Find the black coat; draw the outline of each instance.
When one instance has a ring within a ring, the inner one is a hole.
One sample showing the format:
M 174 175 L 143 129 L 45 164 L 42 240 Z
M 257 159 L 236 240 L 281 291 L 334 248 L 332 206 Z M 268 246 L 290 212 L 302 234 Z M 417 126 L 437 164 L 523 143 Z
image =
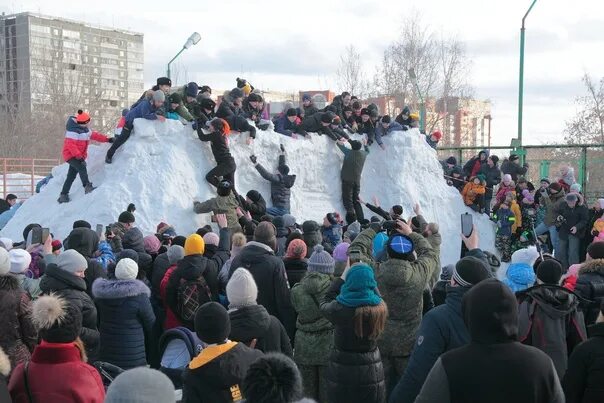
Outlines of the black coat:
M 288 281 L 290 288 L 293 288 L 294 285 L 300 282 L 307 272 L 308 263 L 307 263 L 306 259 L 288 258 L 283 258 L 284 263 Z
M 335 300 L 344 281 L 338 278 L 333 281 L 323 300 L 320 304 L 321 312 L 335 326 L 334 341 L 334 349 L 331 354 L 326 379 L 330 402 L 383 402 L 386 398 L 386 387 L 382 362 L 376 339 L 372 340 L 365 338 L 360 338 L 355 334 L 354 327 L 355 308 L 346 307 Z
M 40 288 L 43 294 L 48 294 L 52 292 L 63 298 L 82 312 L 82 329 L 80 333 L 80 338 L 85 346 L 89 361 L 92 362 L 98 360 L 98 353 L 100 341 L 100 335 L 97 326 L 97 310 L 91 298 L 86 292 L 87 289 L 85 280 L 61 269 L 56 264 L 49 264 L 43 277 L 40 282 Z
M 240 267 L 246 268 L 253 276 L 258 288 L 258 292 L 257 303 L 265 307 L 268 313 L 278 318 L 285 328 L 291 340 L 295 332 L 295 324 L 296 316 L 291 301 L 284 264 L 281 258 L 275 256 L 274 252 L 269 246 L 253 241 L 248 243 L 232 261 L 229 275 L 229 279 L 235 270 Z
M 291 191 L 296 179 L 296 175 L 284 175 L 280 173 L 273 174 L 267 171 L 261 164 L 257 164 L 256 168 L 262 177 L 271 183 L 271 199 L 274 207 L 285 209 L 286 211 L 290 211 L 290 203 Z M 279 166 L 285 165 L 285 157 L 282 153 L 279 157 Z
M 337 139 L 329 126 L 322 126 L 322 118 L 325 113 L 331 113 L 329 112 L 318 112 L 308 116 L 305 116 L 302 122 L 302 129 L 307 132 L 311 132 L 319 134 L 324 134 L 335 140 Z
M 9 210 L 11 207 L 9 203 L 4 199 L 0 199 L 0 214 L 4 212 Z
M 577 205 L 573 208 L 569 207 L 567 203 L 565 202 L 559 204 L 555 214 L 563 216 L 564 220 L 565 220 L 559 228 L 558 231 L 560 239 L 564 240 L 567 239 L 570 234 L 570 230 L 572 227 L 576 227 L 577 233 L 574 235 L 582 239 L 586 231 L 588 223 L 589 217 L 588 218 L 589 212 L 587 208 L 588 207 Z
M 604 259 L 599 259 L 584 263 L 580 269 L 575 288 L 575 292 L 584 299 L 580 304 L 585 316 L 585 322 L 587 325 L 595 323 L 599 313 L 600 305 L 604 299 Z
M 171 265 L 168 259 L 167 253 L 159 254 L 153 263 L 152 277 L 151 280 L 151 291 L 152 295 L 158 297 L 160 300 L 160 284 L 167 270 Z
M 493 188 L 501 182 L 501 173 L 500 169 L 496 166 L 490 167 L 487 163 L 482 165 L 479 174 L 483 174 L 485 176 L 487 189 L 486 190 L 486 195 L 492 197 L 493 193 Z
M 198 128 L 197 133 L 199 139 L 203 142 L 211 142 L 211 147 L 212 153 L 217 163 L 229 162 L 234 164 L 234 160 L 230 152 L 227 141 L 227 137 L 217 132 L 212 132 L 204 135 L 202 128 Z
M 208 353 L 220 346 L 213 346 L 203 350 L 186 368 L 183 375 L 183 390 L 182 403 L 229 403 L 236 401 L 234 393 L 242 389 L 241 384 L 250 365 L 263 354 L 260 350 L 252 349 L 241 343 L 237 343 L 234 347 L 212 359 L 205 359 L 204 352 Z
M 319 112 L 319 109 L 313 104 L 315 103 L 311 103 L 309 106 L 305 106 L 303 107 L 304 111 L 304 115 L 305 117 L 309 117 Z
M 510 174 L 512 178 L 515 182 L 517 181 L 519 176 L 523 176 L 527 173 L 528 165 L 521 166 L 507 159 L 505 159 L 501 165 L 501 170 L 502 174 Z
M 261 305 L 244 306 L 234 310 L 229 310 L 229 314 L 231 325 L 230 340 L 242 342 L 248 345 L 253 339 L 257 339 L 255 348 L 265 353 L 272 352 L 279 352 L 293 358 L 293 350 L 288 335 L 280 321 L 275 317 L 269 314 L 265 308 Z
M 149 298 L 150 290 L 141 280 L 113 280 L 99 279 L 94 282 L 92 290 L 98 309 L 100 320 L 99 328 L 101 345 L 100 352 L 100 359 L 115 365 L 123 369 L 127 369 L 147 365 L 145 347 L 145 334 L 149 335 L 155 319 Z
M 107 278 L 106 272 L 100 263 L 92 259 L 94 253 L 98 248 L 99 238 L 96 232 L 87 228 L 76 228 L 71 231 L 68 237 L 69 241 L 66 249 L 74 249 L 86 258 L 88 265 L 85 274 L 85 279 L 87 287 L 87 292 L 92 298 L 91 288 L 94 281 L 98 278 Z
M 586 341 L 577 346 L 570 356 L 567 371 L 562 381 L 562 385 L 566 396 L 566 403 L 593 403 L 604 402 L 604 323 L 597 323 L 588 329 L 590 338 Z
M 240 204 L 244 210 L 249 212 L 251 215 L 253 220 L 260 222 L 262 217 L 266 214 L 266 208 L 267 210 L 266 202 L 263 196 L 259 193 L 259 200 L 255 201 L 248 202 L 241 194 L 239 200 Z

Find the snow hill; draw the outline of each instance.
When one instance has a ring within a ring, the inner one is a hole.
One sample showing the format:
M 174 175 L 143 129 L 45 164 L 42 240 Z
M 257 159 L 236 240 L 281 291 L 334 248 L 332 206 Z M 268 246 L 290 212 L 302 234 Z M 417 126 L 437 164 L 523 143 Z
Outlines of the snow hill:
M 179 234 L 189 234 L 210 221 L 209 215 L 195 215 L 192 210 L 193 200 L 205 200 L 216 195 L 213 189 L 205 180 L 205 175 L 215 164 L 209 144 L 200 142 L 191 128 L 176 121 L 157 122 L 137 119 L 133 134 L 127 143 L 117 152 L 111 165 L 105 165 L 104 158 L 108 145 L 93 145 L 89 147 L 88 170 L 91 181 L 99 188 L 85 196 L 79 177 L 75 181 L 70 194 L 72 202 L 60 205 L 56 202 L 67 172 L 67 163 L 53 168 L 54 177 L 46 187 L 23 205 L 2 232 L 2 236 L 21 241 L 22 231 L 27 224 L 35 222 L 47 227 L 61 240 L 69 233 L 75 219 L 86 219 L 94 228 L 97 223 L 107 224 L 115 221 L 130 202 L 136 203 L 136 223 L 146 235 L 154 232 L 157 224 L 162 221 L 173 224 Z M 385 210 L 394 204 L 402 204 L 406 215 L 411 215 L 414 203 L 418 201 L 427 220 L 439 223 L 443 239 L 442 264 L 454 263 L 458 260 L 460 247 L 460 214 L 468 211 L 457 191 L 446 185 L 435 151 L 428 146 L 416 128 L 405 132 L 395 132 L 384 139 L 387 150 L 372 146 L 362 177 L 361 196 L 368 201 L 376 194 Z M 331 139 L 314 135 L 309 139 L 294 139 L 269 131 L 258 131 L 257 138 L 250 147 L 244 143 L 248 134 L 230 136 L 230 147 L 237 164 L 236 187 L 242 195 L 251 189 L 259 190 L 270 205 L 270 185 L 260 177 L 248 158 L 251 153 L 256 154 L 260 163 L 272 171 L 276 168 L 280 143 L 286 146 L 288 165 L 297 178 L 292 194 L 292 212 L 300 223 L 307 218 L 321 222 L 324 215 L 331 211 L 344 211 L 341 201 L 340 169 L 343 155 Z M 494 227 L 485 215 L 472 214 L 481 234 L 481 248 L 492 251 L 494 247 Z M 367 218 L 372 212 L 366 211 Z

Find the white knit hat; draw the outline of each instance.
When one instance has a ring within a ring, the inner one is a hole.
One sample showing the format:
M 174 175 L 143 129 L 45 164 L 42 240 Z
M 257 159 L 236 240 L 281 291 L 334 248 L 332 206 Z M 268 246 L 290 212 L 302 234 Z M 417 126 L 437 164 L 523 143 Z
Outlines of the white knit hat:
M 4 276 L 8 274 L 11 266 L 9 252 L 3 248 L 0 248 L 0 276 Z
M 21 274 L 28 270 L 32 259 L 30 253 L 25 250 L 21 249 L 13 249 L 9 252 L 10 258 L 10 272 L 14 274 Z
M 233 274 L 227 284 L 226 289 L 227 298 L 229 302 L 229 308 L 235 308 L 253 305 L 256 305 L 258 290 L 254 278 L 248 270 L 244 268 L 237 268 Z
M 115 271 L 115 277 L 120 280 L 131 280 L 136 279 L 139 270 L 138 265 L 135 261 L 129 258 L 124 258 L 119 260 L 116 266 Z
M 13 242 L 10 238 L 0 237 L 0 247 L 4 247 L 7 251 L 10 251 L 13 247 Z
M 532 267 L 536 261 L 540 257 L 538 250 L 533 246 L 527 248 L 521 249 L 513 253 L 511 262 L 512 264 L 523 263 L 527 264 Z

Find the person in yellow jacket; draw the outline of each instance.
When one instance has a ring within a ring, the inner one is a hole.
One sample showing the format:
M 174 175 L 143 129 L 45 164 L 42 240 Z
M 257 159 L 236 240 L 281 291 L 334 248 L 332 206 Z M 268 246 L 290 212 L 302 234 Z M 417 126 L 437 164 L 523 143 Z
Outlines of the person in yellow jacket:
M 515 217 L 515 221 L 512 227 L 512 234 L 515 234 L 518 228 L 522 228 L 522 213 L 519 205 L 516 198 L 516 192 L 508 192 L 506 195 L 506 202 L 509 206 L 511 211 L 513 212 Z
M 474 210 L 478 212 L 484 212 L 484 196 L 486 192 L 486 181 L 484 175 L 479 174 L 471 179 L 464 187 L 462 192 L 462 196 L 465 204 Z

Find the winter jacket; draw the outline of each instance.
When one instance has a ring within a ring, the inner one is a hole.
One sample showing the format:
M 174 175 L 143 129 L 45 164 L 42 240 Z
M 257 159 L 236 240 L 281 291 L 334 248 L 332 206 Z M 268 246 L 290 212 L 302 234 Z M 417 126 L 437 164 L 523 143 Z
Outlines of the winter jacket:
M 373 142 L 375 138 L 375 126 L 371 119 L 364 122 L 363 123 L 362 118 L 359 124 L 358 122 L 358 128 L 357 133 L 360 134 L 366 134 L 368 140 L 368 144 L 371 145 Z
M 66 126 L 65 140 L 63 145 L 62 154 L 64 161 L 68 161 L 74 158 L 81 160 L 85 160 L 87 157 L 87 151 L 90 140 L 104 143 L 108 141 L 108 137 L 96 131 L 91 131 L 88 127 L 83 127 L 77 124 L 74 116 L 70 116 L 67 121 Z
M 473 177 L 464 187 L 462 192 L 462 196 L 466 205 L 471 205 L 475 203 L 478 196 L 485 194 L 486 190 L 484 183 L 481 180 L 481 184 L 476 185 L 473 180 L 476 179 Z
M 523 167 L 514 162 L 505 159 L 501 165 L 501 170 L 502 174 L 511 174 L 512 180 L 516 182 L 519 179 L 517 178 L 524 175 L 527 173 L 528 165 L 525 163 Z
M 211 147 L 212 153 L 217 163 L 223 163 L 228 162 L 234 164 L 234 160 L 230 152 L 228 144 L 228 135 L 215 132 L 204 134 L 202 127 L 197 129 L 198 138 L 203 142 L 211 142 Z
M 320 304 L 331 284 L 331 275 L 311 271 L 297 284 L 291 289 L 292 303 L 298 315 L 296 325 L 297 330 L 296 335 L 294 353 L 294 359 L 298 365 L 319 366 L 327 366 L 330 353 L 333 349 L 334 337 L 334 325 L 321 313 Z
M 295 332 L 295 313 L 291 304 L 290 292 L 287 280 L 284 264 L 281 258 L 275 256 L 274 252 L 269 246 L 253 241 L 248 243 L 232 261 L 229 275 L 229 279 L 235 270 L 240 267 L 246 268 L 253 276 L 258 288 L 258 292 L 257 303 L 265 307 L 269 314 L 278 318 L 285 328 L 291 340 Z
M 375 128 L 375 141 L 379 144 L 377 145 L 381 145 L 383 144 L 382 137 L 387 135 L 395 131 L 403 131 L 403 126 L 397 122 L 391 122 L 387 128 L 383 128 L 382 124 L 377 124 Z M 426 138 L 429 139 L 429 136 Z
M 41 280 L 40 278 L 36 279 L 29 278 L 24 274 L 13 274 L 17 279 L 19 283 L 19 287 L 27 293 L 30 299 L 34 300 L 41 294 L 41 290 L 39 285 Z
M 142 99 L 136 106 L 132 107 L 126 116 L 126 127 L 133 127 L 134 119 L 141 118 L 149 120 L 156 120 L 157 116 L 158 108 L 155 107 L 152 100 L 146 99 Z
M 116 258 L 114 254 L 110 244 L 106 241 L 102 241 L 98 243 L 97 251 L 101 254 L 93 258 L 93 260 L 99 263 L 103 269 L 103 270 L 107 271 L 109 265 L 116 263 Z
M 9 390 L 14 403 L 42 402 L 47 403 L 103 403 L 105 396 L 105 390 L 100 375 L 96 369 L 82 360 L 79 348 L 73 343 L 50 343 L 43 341 L 35 349 L 27 369 L 27 378 L 32 400 L 28 398 L 24 374 L 25 368 L 22 363 L 15 369 L 9 383 Z
M 594 323 L 598 317 L 600 305 L 604 299 L 604 259 L 597 259 L 584 263 L 580 269 L 575 288 L 575 292 L 587 301 L 581 301 L 581 307 L 585 316 L 585 323 L 589 325 Z
M 268 172 L 261 164 L 256 164 L 255 167 L 263 178 L 271 183 L 271 199 L 274 207 L 281 208 L 288 212 L 289 212 L 291 208 L 290 203 L 291 191 L 296 179 L 296 175 L 283 175 L 280 173 L 273 174 Z M 279 157 L 279 166 L 285 165 L 285 155 L 281 154 Z
M 165 311 L 165 319 L 162 325 L 164 331 L 170 329 L 184 325 L 181 322 L 176 316 L 168 304 L 167 299 L 167 286 L 170 280 L 172 274 L 177 267 L 176 263 L 167 269 L 159 287 L 159 294 L 163 307 Z
M 245 344 L 230 341 L 223 344 L 212 345 L 203 349 L 200 354 L 191 361 L 185 370 L 183 376 L 183 388 L 182 403 L 228 403 L 240 401 L 242 392 L 241 383 L 250 365 L 257 359 L 263 355 L 261 351 L 249 348 Z
M 224 97 L 220 103 L 216 112 L 216 117 L 221 118 L 225 120 L 230 123 L 234 118 L 238 116 L 246 118 L 245 113 L 242 108 L 234 105 L 229 97 Z M 231 129 L 235 130 L 232 126 Z
M 466 177 L 470 178 L 476 176 L 480 171 L 483 165 L 486 165 L 489 154 L 489 150 L 481 150 L 478 155 L 474 157 L 467 161 L 463 168 L 464 173 Z M 487 158 L 481 161 L 480 157 L 483 153 Z
M 566 195 L 564 191 L 561 191 L 556 194 L 549 194 L 541 193 L 541 200 L 546 208 L 546 213 L 544 218 L 544 222 L 548 227 L 555 225 L 558 214 L 556 213 L 561 209 L 562 204 L 566 204 L 565 199 Z
M 162 253 L 154 260 L 153 264 L 153 268 L 151 282 L 151 295 L 157 297 L 160 295 L 160 285 L 164 277 L 166 272 L 171 265 L 168 259 L 167 253 Z
M 291 290 L 294 286 L 302 280 L 307 273 L 308 264 L 306 259 L 291 258 L 285 257 L 283 260 L 287 277 L 288 283 Z
M 342 242 L 342 238 L 343 232 L 341 224 L 335 224 L 328 227 L 322 227 L 322 231 L 323 243 L 325 250 L 332 253 L 335 248 L 338 244 Z
M 226 214 L 228 228 L 232 231 L 237 231 L 241 229 L 237 215 L 236 210 L 239 204 L 236 196 L 232 192 L 226 196 L 221 196 L 219 195 L 203 202 L 198 202 L 194 203 L 194 213 L 199 214 L 209 213 L 218 214 Z
M 310 258 L 315 246 L 321 244 L 323 240 L 321 231 L 321 227 L 316 222 L 312 221 L 307 221 L 303 223 L 303 239 L 307 247 L 307 253 L 306 258 Z
M 376 341 L 365 337 L 361 338 L 356 335 L 354 325 L 355 308 L 342 305 L 336 299 L 344 280 L 338 278 L 333 281 L 320 304 L 321 313 L 334 325 L 334 348 L 330 354 L 326 380 L 328 387 L 329 401 L 334 403 L 343 402 L 384 402 L 386 398 L 386 388 L 383 367 L 380 352 Z
M 324 134 L 335 140 L 337 139 L 329 126 L 323 126 L 321 121 L 323 114 L 331 112 L 318 112 L 311 115 L 306 115 L 302 122 L 302 129 L 307 132 L 311 132 L 316 133 L 321 135 Z
M 532 287 L 536 280 L 536 276 L 533 267 L 525 263 L 513 263 L 508 266 L 506 273 L 506 277 L 502 280 L 514 293 L 522 291 Z
M 44 246 L 40 245 L 33 248 L 30 252 L 31 257 L 31 261 L 28 269 L 32 274 L 32 278 L 39 278 L 44 274 L 47 263 L 43 255 L 43 247 Z
M 311 102 L 309 106 L 303 106 L 304 111 L 304 115 L 305 117 L 309 117 L 319 112 L 319 109 L 315 106 L 313 102 Z
M 537 348 L 546 353 L 552 360 L 561 380 L 567 368 L 568 357 L 576 346 L 587 338 L 583 316 L 578 310 L 579 301 L 575 295 L 562 287 L 546 285 L 538 285 L 527 290 L 519 295 L 519 341 Z
M 496 200 L 499 204 L 504 202 L 506 198 L 507 193 L 510 192 L 515 192 L 515 186 L 512 181 L 509 185 L 506 185 L 502 182 L 500 185 L 496 194 Z
M 573 208 L 569 207 L 567 203 L 563 202 L 556 207 L 555 213 L 562 216 L 564 219 L 558 230 L 560 239 L 567 240 L 569 235 L 573 235 L 570 231 L 572 227 L 576 227 L 576 232 L 575 236 L 579 238 L 583 237 L 586 231 L 588 225 L 589 211 L 584 205 L 577 205 Z
M 43 294 L 55 293 L 77 308 L 82 312 L 82 329 L 80 333 L 80 338 L 85 346 L 89 362 L 93 362 L 98 360 L 98 355 L 100 339 L 100 335 L 97 326 L 97 310 L 91 298 L 86 292 L 87 288 L 85 280 L 61 269 L 56 264 L 49 264 L 45 274 L 42 278 L 40 285 Z
M 562 385 L 566 396 L 566 403 L 596 403 L 604 401 L 604 323 L 597 323 L 589 328 L 589 339 L 576 347 L 573 351 L 568 361 L 568 368 L 562 381 Z
M 16 203 L 16 204 L 0 214 L 0 230 L 2 230 L 6 225 L 14 216 L 19 208 L 20 208 L 22 204 L 20 203 Z M 1 198 L 0 201 L 2 201 Z
M 501 236 L 512 237 L 512 228 L 516 220 L 514 213 L 509 209 L 504 209 L 500 208 L 493 217 L 498 227 L 497 234 Z
M 341 180 L 344 182 L 360 185 L 362 173 L 366 159 L 369 154 L 369 149 L 366 145 L 362 150 L 353 150 L 348 148 L 343 145 L 338 143 L 337 146 L 344 154 L 344 160 L 341 172 Z
M 516 233 L 517 229 L 522 227 L 523 223 L 522 222 L 522 213 L 520 207 L 517 202 L 516 200 L 513 200 L 510 205 L 510 212 L 511 210 L 515 217 L 515 221 L 512 227 L 512 233 Z
M 383 299 L 387 305 L 396 308 L 390 310 L 384 331 L 378 342 L 381 354 L 385 356 L 404 357 L 410 355 L 415 341 L 416 333 L 422 319 L 423 293 L 434 270 L 438 269 L 437 254 L 424 237 L 415 233 L 408 235 L 413 241 L 417 258 L 414 262 L 399 259 L 389 258 L 386 262 L 381 263 L 377 271 L 376 280 Z
M 92 290 L 95 302 L 97 306 L 100 319 L 99 329 L 101 346 L 100 351 L 100 359 L 115 365 L 123 369 L 128 369 L 147 365 L 145 349 L 145 334 L 149 334 L 155 321 L 155 316 L 150 303 L 150 290 L 141 280 L 116 280 L 98 279 L 93 284 Z
M 285 113 L 282 116 L 275 120 L 275 131 L 280 134 L 291 137 L 295 132 L 296 134 L 299 128 L 301 126 L 295 122 L 297 121 L 291 122 Z
M 291 357 L 293 356 L 292 347 L 288 335 L 280 321 L 274 316 L 269 314 L 266 309 L 261 305 L 252 305 L 229 310 L 229 314 L 231 326 L 231 331 L 229 337 L 230 340 L 241 342 L 247 345 L 254 339 L 257 340 L 255 348 L 265 353 L 272 352 L 279 352 Z
M 131 249 L 139 253 L 139 256 L 146 253 L 144 246 L 144 237 L 140 229 L 136 227 L 126 229 L 122 223 L 117 222 L 110 226 L 113 233 L 116 235 L 110 242 L 112 249 L 116 254 L 126 249 Z M 142 265 L 139 259 L 139 267 Z
M 493 188 L 498 185 L 501 181 L 501 172 L 499 168 L 495 165 L 492 167 L 489 166 L 488 162 L 482 165 L 478 173 L 485 176 L 486 180 L 486 197 L 492 197 L 493 193 Z
M 259 199 L 256 201 L 252 201 L 248 202 L 244 197 L 240 195 L 239 202 L 243 209 L 251 214 L 253 220 L 259 222 L 261 221 L 261 217 L 265 215 L 267 207 L 266 202 L 263 196 L 259 193 Z
M 87 228 L 75 228 L 69 233 L 66 249 L 74 249 L 86 258 L 88 264 L 84 277 L 87 287 L 87 293 L 92 296 L 91 291 L 92 283 L 98 278 L 107 278 L 106 270 L 104 270 L 100 263 L 93 259 L 94 254 L 97 249 L 99 243 L 99 239 L 96 232 Z
M 0 276 L 0 320 L 2 331 L 0 331 L 0 346 L 8 356 L 10 361 L 10 366 L 13 370 L 18 363 L 25 362 L 30 359 L 30 354 L 37 342 L 37 332 L 30 318 L 31 312 L 31 300 L 27 294 L 19 286 L 19 280 L 10 273 L 4 276 Z

